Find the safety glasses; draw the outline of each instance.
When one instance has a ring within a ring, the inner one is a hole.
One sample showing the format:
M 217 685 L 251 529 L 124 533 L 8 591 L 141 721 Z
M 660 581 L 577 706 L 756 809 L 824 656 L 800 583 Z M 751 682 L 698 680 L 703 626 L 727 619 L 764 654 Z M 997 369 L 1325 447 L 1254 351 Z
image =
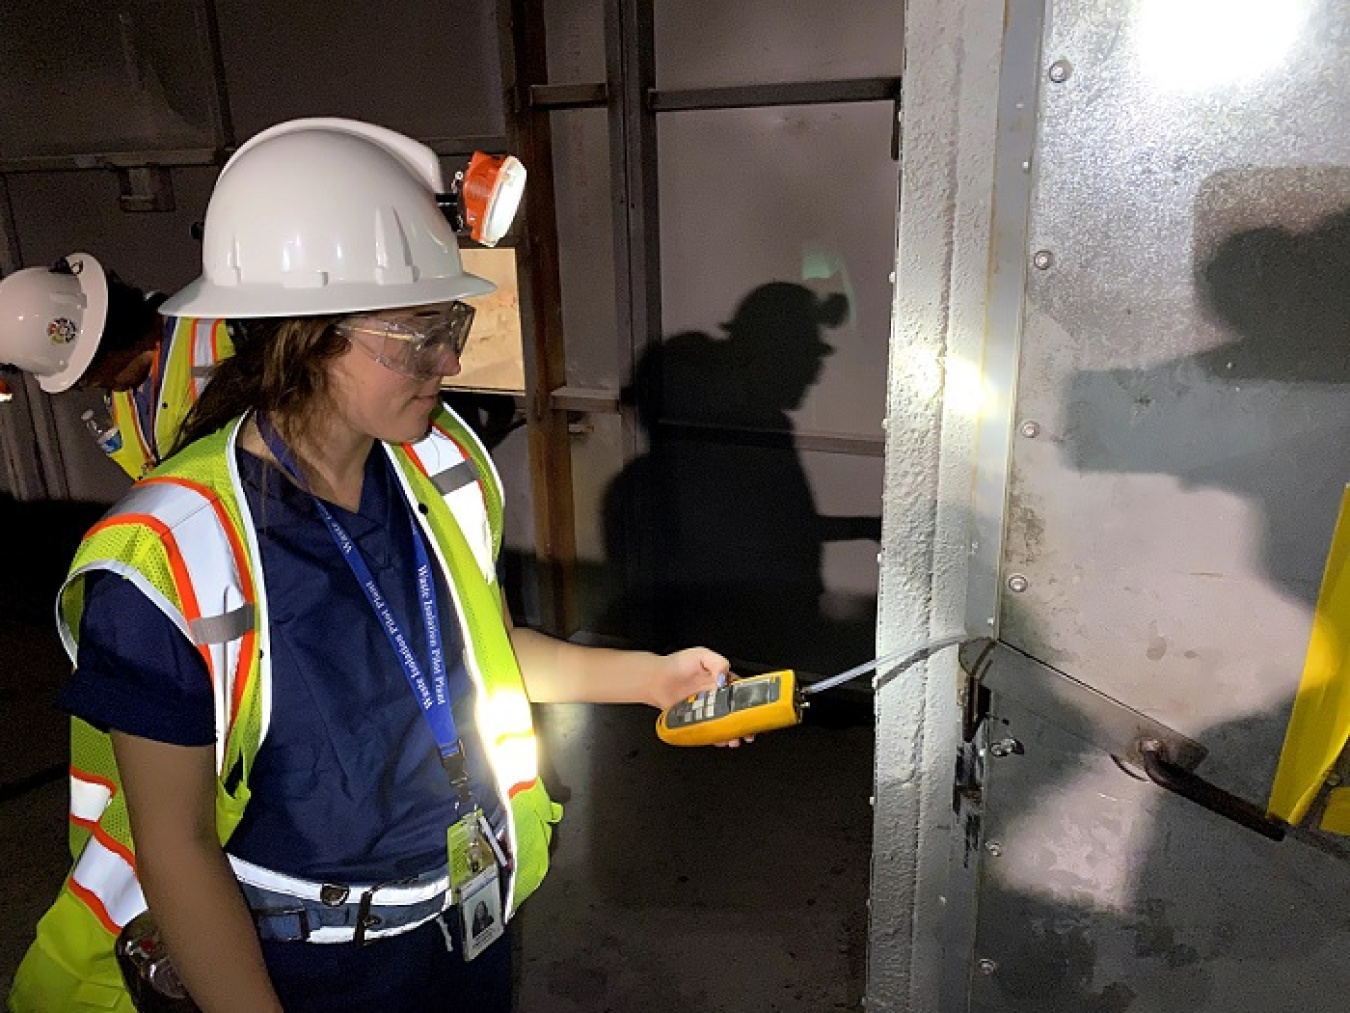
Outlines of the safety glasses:
M 371 315 L 347 318 L 335 325 L 336 332 L 376 361 L 394 371 L 418 379 L 447 375 L 452 372 L 467 342 L 475 312 L 473 307 L 459 300 L 442 306 L 406 312 L 393 320 Z

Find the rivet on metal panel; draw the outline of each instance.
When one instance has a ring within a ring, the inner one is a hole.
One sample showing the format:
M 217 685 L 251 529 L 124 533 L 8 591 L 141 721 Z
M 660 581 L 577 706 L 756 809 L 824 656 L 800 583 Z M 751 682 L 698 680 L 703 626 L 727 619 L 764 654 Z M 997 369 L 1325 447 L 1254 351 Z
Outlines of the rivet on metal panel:
M 1021 593 L 1026 591 L 1029 586 L 1029 581 L 1024 575 L 1018 574 L 1012 574 L 1007 581 L 1007 586 L 1013 593 Z
M 1071 63 L 1067 60 L 1061 58 L 1050 65 L 1048 75 L 1050 80 L 1055 83 L 1063 83 L 1071 76 L 1073 68 Z
M 1003 850 L 1001 843 L 994 841 L 989 841 L 985 846 L 987 851 L 994 857 L 1001 857 Z
M 985 975 L 992 975 L 998 970 L 998 963 L 989 958 L 981 958 L 978 962 L 978 967 L 981 973 Z
M 1032 262 L 1035 267 L 1040 270 L 1047 270 L 1053 266 L 1055 261 L 1054 254 L 1048 250 L 1040 250 L 1033 255 Z
M 1022 436 L 1028 439 L 1034 439 L 1040 434 L 1041 428 L 1040 424 L 1031 420 L 1022 423 L 1020 427 L 1020 432 Z

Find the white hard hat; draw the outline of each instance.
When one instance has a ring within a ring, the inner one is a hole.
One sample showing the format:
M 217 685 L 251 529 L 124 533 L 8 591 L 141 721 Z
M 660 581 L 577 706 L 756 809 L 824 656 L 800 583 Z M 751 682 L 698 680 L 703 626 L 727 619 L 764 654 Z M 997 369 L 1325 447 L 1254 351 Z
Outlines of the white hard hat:
M 285 122 L 254 136 L 234 153 L 216 181 L 203 227 L 203 275 L 161 306 L 164 315 L 210 318 L 252 318 L 339 314 L 444 302 L 493 292 L 493 283 L 463 271 L 455 234 L 435 199 L 444 188 L 438 157 L 428 146 L 388 129 L 347 119 L 313 118 Z
M 74 253 L 63 259 L 65 263 L 54 268 L 26 268 L 0 280 L 0 360 L 35 375 L 42 390 L 57 394 L 72 387 L 84 373 L 94 357 L 103 334 L 109 300 L 107 280 L 100 262 L 88 253 Z

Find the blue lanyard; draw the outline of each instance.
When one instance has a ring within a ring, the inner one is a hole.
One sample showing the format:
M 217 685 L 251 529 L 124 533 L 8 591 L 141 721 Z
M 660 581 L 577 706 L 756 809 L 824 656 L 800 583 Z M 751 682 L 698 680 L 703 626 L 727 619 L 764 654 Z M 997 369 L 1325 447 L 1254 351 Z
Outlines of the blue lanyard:
M 260 435 L 283 469 L 310 495 L 317 510 L 362 589 L 393 649 L 421 711 L 426 719 L 438 746 L 442 764 L 464 803 L 472 800 L 463 747 L 457 731 L 449 694 L 449 678 L 445 660 L 433 574 L 424 538 L 410 512 L 408 516 L 412 537 L 417 580 L 417 593 L 427 641 L 430 679 L 413 652 L 402 629 L 355 542 L 324 502 L 310 491 L 290 451 L 268 418 L 260 413 L 257 418 Z

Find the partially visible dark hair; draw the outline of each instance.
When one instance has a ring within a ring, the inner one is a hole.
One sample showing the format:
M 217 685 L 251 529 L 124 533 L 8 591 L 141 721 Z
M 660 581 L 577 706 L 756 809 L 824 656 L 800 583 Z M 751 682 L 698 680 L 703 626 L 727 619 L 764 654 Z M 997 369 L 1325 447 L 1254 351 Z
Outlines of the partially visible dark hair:
M 317 316 L 313 317 L 249 320 L 231 328 L 235 338 L 235 354 L 218 364 L 202 394 L 183 422 L 174 451 L 216 431 L 249 409 L 268 413 L 287 439 L 302 437 L 329 395 L 328 363 L 347 348 L 349 343 L 332 329 L 340 316 Z
M 158 336 L 159 321 L 158 310 L 166 297 L 156 292 L 148 298 L 142 290 L 124 282 L 112 271 L 106 271 L 109 299 L 107 315 L 95 362 L 108 353 L 136 351 L 137 347 Z

